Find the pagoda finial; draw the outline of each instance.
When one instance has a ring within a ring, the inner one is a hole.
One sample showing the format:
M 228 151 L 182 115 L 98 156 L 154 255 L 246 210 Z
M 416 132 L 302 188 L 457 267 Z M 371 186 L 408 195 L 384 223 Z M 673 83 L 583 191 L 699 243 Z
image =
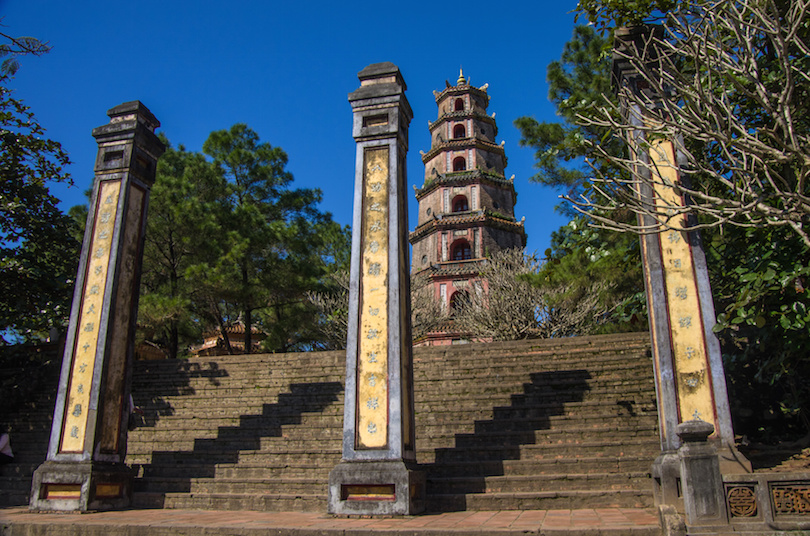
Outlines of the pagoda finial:
M 467 81 L 464 76 L 463 74 L 463 70 L 461 67 L 459 77 L 457 81 L 457 86 L 460 86 L 467 85 Z

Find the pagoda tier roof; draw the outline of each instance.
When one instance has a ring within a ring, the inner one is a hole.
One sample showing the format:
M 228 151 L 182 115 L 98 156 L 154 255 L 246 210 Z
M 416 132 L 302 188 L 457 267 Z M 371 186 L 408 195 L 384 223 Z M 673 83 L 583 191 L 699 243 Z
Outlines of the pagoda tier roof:
M 474 183 L 484 183 L 511 190 L 516 197 L 513 178 L 507 179 L 499 174 L 483 171 L 479 169 L 441 174 L 426 180 L 422 188 L 416 190 L 416 197 L 417 201 L 440 186 L 459 186 Z
M 507 158 L 505 155 L 505 151 L 503 146 L 478 138 L 470 137 L 466 138 L 456 139 L 442 142 L 433 147 L 426 153 L 422 155 L 423 164 L 427 164 L 430 160 L 442 151 L 462 149 L 472 147 L 499 154 L 503 159 L 505 168 L 507 164 Z
M 486 258 L 479 258 L 475 259 L 446 261 L 435 263 L 414 273 L 414 276 L 425 276 L 431 281 L 437 278 L 477 275 L 480 271 L 481 266 L 486 263 Z
M 436 121 L 432 122 L 429 121 L 429 129 L 431 132 L 441 125 L 443 123 L 450 119 L 458 119 L 470 117 L 476 120 L 488 123 L 495 127 L 495 132 L 497 136 L 497 124 L 495 119 L 488 115 L 473 111 L 467 110 L 462 111 L 454 111 L 446 113 L 440 116 Z
M 447 96 L 452 95 L 459 95 L 467 93 L 473 93 L 486 98 L 488 101 L 490 97 L 485 89 L 479 88 L 465 84 L 463 85 L 449 86 L 440 92 L 434 91 L 435 101 L 438 103 Z
M 508 219 L 487 209 L 477 209 L 479 210 L 436 215 L 432 219 L 417 227 L 409 236 L 409 240 L 412 245 L 417 240 L 433 232 L 437 232 L 441 230 L 446 230 L 470 227 L 470 224 L 479 224 L 475 226 L 496 228 L 516 233 L 522 235 L 525 246 L 526 236 L 523 221 L 519 222 L 512 219 Z

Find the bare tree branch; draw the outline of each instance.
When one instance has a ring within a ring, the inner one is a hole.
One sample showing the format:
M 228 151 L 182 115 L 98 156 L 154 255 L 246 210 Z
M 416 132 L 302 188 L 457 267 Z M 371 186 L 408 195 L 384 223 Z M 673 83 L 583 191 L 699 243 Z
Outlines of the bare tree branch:
M 4 58 L 0 66 L 0 73 L 14 75 L 19 68 L 19 64 L 18 57 L 23 55 L 30 54 L 37 56 L 47 53 L 51 48 L 47 42 L 43 42 L 35 38 L 26 36 L 14 37 L 3 32 L 0 32 L 0 38 L 8 42 L 0 43 L 0 58 Z M 0 26 L 2 26 L 2 18 L 0 18 Z
M 597 143 L 591 142 L 592 157 L 611 161 L 626 173 L 619 176 L 601 176 L 595 166 L 592 196 L 568 200 L 594 220 L 596 226 L 615 230 L 649 233 L 682 228 L 683 215 L 697 216 L 695 228 L 735 225 L 744 227 L 787 226 L 810 248 L 808 228 L 810 221 L 810 134 L 806 85 L 810 81 L 807 19 L 810 0 L 795 0 L 782 9 L 772 0 L 699 0 L 683 3 L 669 14 L 661 34 L 651 33 L 641 46 L 617 47 L 613 57 L 630 65 L 640 82 L 619 88 L 620 106 L 606 98 L 603 104 L 578 117 L 582 125 L 609 129 L 615 136 L 635 142 L 638 153 L 619 158 Z M 653 160 L 640 157 L 660 139 L 674 140 L 678 148 L 681 179 L 675 184 L 663 184 Z M 636 194 L 642 188 L 666 185 L 688 201 L 686 207 L 646 200 Z M 614 214 L 629 209 L 660 224 L 618 222 Z

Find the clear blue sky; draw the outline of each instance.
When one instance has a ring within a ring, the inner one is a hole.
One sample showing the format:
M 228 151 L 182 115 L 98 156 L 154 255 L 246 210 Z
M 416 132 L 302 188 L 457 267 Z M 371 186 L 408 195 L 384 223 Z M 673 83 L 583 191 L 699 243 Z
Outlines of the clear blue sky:
M 489 84 L 490 112 L 494 112 L 509 161 L 506 176 L 514 174 L 518 197 L 516 217 L 525 216 L 529 251 L 547 249 L 551 232 L 567 221 L 553 211 L 558 193 L 528 181 L 534 173 L 532 149 L 518 147 L 519 133 L 512 123 L 519 116 L 532 115 L 541 120 L 554 120 L 554 110 L 547 97 L 546 65 L 560 56 L 564 44 L 572 36 L 575 0 L 552 2 L 500 1 L 434 2 L 312 2 L 145 0 L 124 2 L 17 0 L 0 0 L 5 34 L 30 35 L 49 42 L 54 49 L 42 58 L 25 57 L 11 87 L 33 110 L 51 138 L 61 142 L 74 162 L 69 168 L 77 187 L 53 189 L 65 208 L 84 202 L 83 191 L 91 185 L 96 146 L 90 130 L 108 122 L 106 110 L 123 102 L 139 99 L 154 113 L 172 144 L 199 151 L 209 133 L 242 121 L 258 132 L 262 140 L 286 150 L 296 186 L 321 188 L 325 197 L 321 209 L 331 212 L 339 223 L 350 224 L 355 144 L 351 136 L 352 113 L 346 95 L 358 87 L 357 72 L 369 64 L 388 60 L 398 65 L 408 86 L 407 96 L 414 111 L 408 160 L 408 183 L 421 186 L 425 174 L 418 151 L 429 149 L 428 121 L 436 120 L 437 110 L 432 92 L 456 81 L 461 66 L 471 85 Z M 416 200 L 410 198 L 411 229 L 415 222 Z

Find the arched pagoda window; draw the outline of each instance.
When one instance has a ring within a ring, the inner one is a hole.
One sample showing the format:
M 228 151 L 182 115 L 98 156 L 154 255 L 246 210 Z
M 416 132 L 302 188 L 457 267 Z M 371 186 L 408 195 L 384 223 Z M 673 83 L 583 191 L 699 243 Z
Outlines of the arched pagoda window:
M 454 111 L 463 111 L 464 109 L 464 103 L 463 99 L 460 98 L 455 100 L 454 107 Z
M 460 138 L 465 138 L 466 136 L 466 129 L 464 125 L 462 124 L 458 124 L 454 126 L 453 131 L 453 138 L 457 139 Z
M 466 196 L 462 195 L 457 195 L 453 200 L 452 208 L 452 212 L 463 212 L 469 210 L 469 206 L 468 201 Z
M 464 157 L 458 157 L 453 160 L 453 171 L 462 171 L 466 170 L 466 161 Z
M 469 296 L 467 292 L 463 290 L 454 293 L 451 297 L 449 307 L 451 315 L 459 310 L 469 303 Z
M 472 258 L 472 251 L 469 242 L 465 240 L 460 240 L 453 244 L 451 258 L 452 256 L 452 260 L 468 260 Z

